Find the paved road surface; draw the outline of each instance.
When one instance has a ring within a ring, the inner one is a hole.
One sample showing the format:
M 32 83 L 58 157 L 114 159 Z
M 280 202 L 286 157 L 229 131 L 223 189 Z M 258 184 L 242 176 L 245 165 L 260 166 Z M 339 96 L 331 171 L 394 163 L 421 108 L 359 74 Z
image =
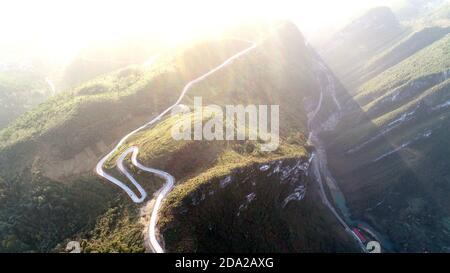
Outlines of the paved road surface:
M 125 135 L 109 153 L 99 161 L 96 167 L 96 173 L 119 187 L 127 193 L 134 203 L 141 203 L 146 199 L 147 195 L 146 191 L 141 186 L 126 169 L 123 164 L 124 159 L 131 153 L 132 164 L 138 168 L 146 172 L 152 173 L 166 180 L 165 185 L 159 191 L 151 215 L 148 233 L 149 233 L 150 243 L 153 250 L 157 253 L 163 253 L 164 249 L 159 243 L 156 236 L 156 226 L 158 219 L 158 213 L 162 202 L 164 198 L 172 188 L 175 182 L 175 178 L 168 173 L 161 170 L 146 167 L 139 163 L 137 159 L 138 153 L 139 151 L 137 147 L 131 147 L 121 154 L 117 161 L 117 167 L 131 182 L 135 186 L 139 193 L 139 196 L 123 182 L 106 172 L 103 168 L 105 163 L 113 154 L 117 152 L 122 145 L 127 141 L 130 136 L 155 124 L 181 102 L 185 95 L 195 84 L 200 82 L 221 69 L 230 64 L 235 60 L 253 50 L 257 45 L 252 42 L 252 45 L 227 59 L 223 63 L 197 78 L 189 82 L 183 89 L 177 101 L 149 122 Z

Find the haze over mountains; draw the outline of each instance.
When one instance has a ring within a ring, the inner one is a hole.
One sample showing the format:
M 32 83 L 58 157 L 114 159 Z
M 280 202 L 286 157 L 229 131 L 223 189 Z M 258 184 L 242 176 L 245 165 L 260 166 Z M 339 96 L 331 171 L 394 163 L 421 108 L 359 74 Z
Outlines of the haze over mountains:
M 449 195 L 448 180 L 448 160 L 445 155 L 449 146 L 448 140 L 449 62 L 449 29 L 443 21 L 407 26 L 400 26 L 398 21 L 392 20 L 387 29 L 398 33 L 390 37 L 379 35 L 375 25 L 364 25 L 364 35 L 373 39 L 367 44 L 379 46 L 373 47 L 366 47 L 360 52 L 342 48 L 343 52 L 340 58 L 326 48 L 325 58 L 335 70 L 354 97 L 346 103 L 346 109 L 341 122 L 335 132 L 328 135 L 329 145 L 330 164 L 348 201 L 353 215 L 371 223 L 376 229 L 381 230 L 393 240 L 398 251 L 410 251 L 414 252 L 429 251 L 436 252 L 447 251 L 449 241 L 448 210 L 450 206 L 447 200 Z M 374 12 L 379 12 L 379 16 L 394 16 L 388 9 L 378 10 L 368 12 L 366 22 L 371 22 Z M 359 35 L 356 27 L 345 41 L 354 39 Z M 443 5 L 439 9 L 446 9 L 447 5 Z
M 246 52 L 193 86 L 180 101 L 181 106 L 192 110 L 194 97 L 202 97 L 204 105 L 280 105 L 280 145 L 275 152 L 261 152 L 262 140 L 178 141 L 171 138 L 171 128 L 176 123 L 192 117 L 190 113 L 163 116 L 160 121 L 134 134 L 105 162 L 104 169 L 122 181 L 129 181 L 116 167 L 122 153 L 131 146 L 139 147 L 138 161 L 144 165 L 170 173 L 175 179 L 175 188 L 164 198 L 157 225 L 158 239 L 166 252 L 366 252 L 367 240 L 377 240 L 385 252 L 450 252 L 450 161 L 450 29 L 449 4 L 444 1 L 405 1 L 396 8 L 378 7 L 369 10 L 321 43 L 308 42 L 295 24 L 284 21 L 266 21 L 229 28 L 222 37 L 203 39 L 163 52 L 163 44 L 132 42 L 85 49 L 68 67 L 39 74 L 36 69 L 17 69 L 19 74 L 3 73 L 0 82 L 2 108 L 0 142 L 0 252 L 63 252 L 68 241 L 79 241 L 84 252 L 136 252 L 153 251 L 147 233 L 153 204 L 152 199 L 165 182 L 157 176 L 145 173 L 133 166 L 130 156 L 124 157 L 125 166 L 147 191 L 149 198 L 141 205 L 132 203 L 126 194 L 93 171 L 99 159 L 109 152 L 124 135 L 152 119 L 176 102 L 181 91 L 192 80 L 214 69 L 236 53 Z M 56 95 L 46 73 L 58 74 Z M 193 119 L 193 125 L 211 118 L 205 115 L 201 120 Z

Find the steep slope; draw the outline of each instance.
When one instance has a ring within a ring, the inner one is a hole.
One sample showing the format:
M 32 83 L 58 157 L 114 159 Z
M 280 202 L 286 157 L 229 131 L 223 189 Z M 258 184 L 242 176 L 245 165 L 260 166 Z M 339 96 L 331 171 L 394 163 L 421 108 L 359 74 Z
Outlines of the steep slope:
M 400 20 L 405 21 L 414 21 L 418 19 L 422 18 L 432 12 L 437 8 L 446 3 L 446 0 L 401 0 L 394 2 L 394 11 Z
M 414 54 L 420 50 L 439 40 L 449 33 L 450 33 L 450 28 L 434 27 L 426 27 L 414 32 L 391 48 L 374 57 L 368 61 L 361 73 L 360 81 L 365 82 L 369 80 Z
M 127 40 L 117 40 L 100 42 L 92 44 L 81 50 L 65 68 L 62 76 L 61 83 L 64 89 L 69 89 L 93 79 L 101 75 L 107 74 L 115 70 L 128 66 L 141 64 L 153 58 L 164 46 L 162 42 L 157 40 L 132 38 Z
M 345 85 L 351 90 L 358 85 L 360 74 L 366 62 L 373 57 L 382 52 L 400 40 L 402 36 L 407 35 L 409 30 L 400 24 L 392 11 L 386 7 L 380 7 L 370 10 L 364 15 L 351 23 L 342 30 L 334 35 L 329 42 L 324 44 L 321 49 L 321 54 L 327 63 Z
M 13 124 L 2 131 L 0 136 L 2 152 L 0 165 L 8 164 L 9 168 L 2 168 L 2 170 L 21 170 L 29 166 L 25 162 L 34 161 L 33 157 L 26 158 L 22 157 L 18 158 L 17 150 L 23 149 L 27 145 L 31 145 L 29 153 L 38 151 L 46 176 L 57 179 L 91 170 L 98 156 L 122 134 L 162 110 L 176 99 L 178 92 L 186 81 L 212 66 L 229 53 L 247 43 L 237 41 L 214 41 L 198 46 L 196 50 L 202 50 L 206 60 L 202 62 L 195 62 L 199 54 L 193 50 L 186 50 L 182 55 L 168 58 L 163 58 L 152 67 L 148 69 L 135 67 L 126 68 L 94 80 L 61 94 L 24 115 Z
M 418 52 L 397 65 L 388 70 L 361 86 L 355 98 L 361 106 L 368 106 L 368 102 L 373 102 L 402 92 L 402 89 L 415 90 L 415 92 L 409 92 L 412 96 L 417 95 L 420 91 L 425 90 L 447 79 L 450 65 L 450 61 L 445 57 L 450 54 L 450 50 L 448 46 L 450 41 L 450 36 L 449 34 L 432 45 Z
M 328 210 L 319 202 L 318 190 L 313 181 L 309 181 L 305 171 L 308 167 L 308 160 L 292 158 L 272 161 L 258 164 L 254 163 L 212 175 L 202 175 L 194 178 L 177 187 L 168 198 L 161 222 L 161 229 L 168 250 L 175 252 L 249 252 L 340 252 L 357 251 L 356 245 L 330 214 Z
M 408 15 L 415 19 L 407 24 L 413 27 L 403 33 L 385 40 L 385 44 L 374 54 L 360 55 L 356 59 L 353 47 L 337 48 L 336 55 L 350 60 L 344 64 L 334 57 L 333 47 L 323 55 L 335 72 L 355 96 L 344 98 L 336 127 L 320 134 L 327 157 L 330 170 L 346 201 L 341 207 L 348 217 L 354 220 L 360 227 L 370 225 L 373 231 L 384 237 L 382 245 L 388 245 L 390 250 L 404 252 L 448 252 L 450 233 L 448 222 L 450 204 L 447 197 L 449 193 L 448 149 L 449 145 L 449 77 L 450 41 L 446 16 L 446 4 Z M 361 36 L 351 44 L 365 43 L 367 39 L 385 39 L 385 33 L 369 38 Z
M 24 113 L 37 105 L 53 94 L 54 90 L 52 90 L 51 82 L 48 82 L 43 71 L 39 71 L 39 68 L 9 68 L 1 69 L 0 67 L 0 129 L 2 129 L 14 120 Z
M 351 215 L 369 224 L 392 241 L 394 250 L 405 252 L 446 252 L 450 243 L 448 220 L 450 205 L 448 201 L 449 187 L 448 157 L 449 137 L 449 76 L 450 38 L 448 34 L 441 38 L 428 31 L 420 34 L 427 41 L 437 40 L 425 47 L 416 47 L 414 52 L 410 52 L 400 43 L 394 50 L 405 56 L 411 55 L 404 59 L 399 57 L 398 62 L 365 83 L 356 92 L 354 98 L 348 100 L 344 106 L 341 120 L 334 131 L 322 134 L 326 143 L 330 166 L 347 200 Z M 409 44 L 412 38 L 418 36 L 414 35 L 404 41 Z M 386 55 L 393 54 L 389 50 Z
M 269 153 L 260 152 L 261 141 L 174 141 L 170 136 L 170 129 L 172 124 L 191 115 L 187 114 L 168 118 L 153 128 L 138 134 L 121 148 L 111 159 L 108 165 L 113 169 L 115 160 L 128 146 L 140 146 L 139 162 L 166 171 L 175 176 L 177 184 L 173 192 L 169 194 L 162 210 L 161 233 L 168 251 L 258 252 L 275 251 L 358 251 L 357 246 L 324 205 L 313 198 L 317 195 L 317 186 L 312 183 L 307 187 L 308 153 L 306 149 L 307 116 L 305 108 L 299 107 L 305 98 L 319 100 L 316 92 L 317 84 L 313 68 L 316 64 L 315 56 L 305 43 L 297 29 L 289 23 L 262 42 L 252 51 L 192 88 L 183 100 L 184 106 L 192 107 L 193 96 L 202 96 L 204 103 L 213 103 L 221 107 L 231 104 L 276 104 L 280 106 L 280 123 L 281 145 L 275 152 Z M 252 224 L 242 225 L 235 232 L 231 232 L 236 224 L 233 218 L 239 219 L 239 211 L 248 208 L 253 212 L 269 209 L 270 213 L 248 213 L 242 221 L 265 222 L 259 228 L 260 232 L 242 243 L 242 234 L 248 234 L 256 227 Z M 212 248 L 222 240 L 227 235 L 231 244 L 223 244 L 222 248 Z M 273 176 L 264 174 L 272 167 L 277 170 Z M 223 213 L 215 216 L 210 213 L 217 210 Z M 207 230 L 209 225 L 216 226 L 216 230 Z M 306 222 L 313 223 L 311 227 L 302 225 Z M 292 238 L 292 242 L 282 242 L 287 238 Z M 235 245 L 234 241 L 241 241 L 241 245 Z M 256 195 L 258 201 L 252 202 Z M 196 157 L 192 158 L 192 153 L 196 153 Z M 304 205 L 302 200 L 307 195 Z
M 173 102 L 182 86 L 193 77 L 209 69 L 247 43 L 232 40 L 206 42 L 163 59 L 150 68 L 126 68 L 62 93 L 27 113 L 0 133 L 0 175 L 2 179 L 2 199 L 0 210 L 2 251 L 50 251 L 58 243 L 66 238 L 89 228 L 96 220 L 98 216 L 109 208 L 117 206 L 117 190 L 95 177 L 92 171 L 98 159 L 117 138 Z
M 137 205 L 131 205 L 125 194 L 111 184 L 95 176 L 92 170 L 101 156 L 107 153 L 118 139 L 158 114 L 176 101 L 183 87 L 194 78 L 206 73 L 234 54 L 248 47 L 248 42 L 234 38 L 219 40 L 195 45 L 176 54 L 162 57 L 149 68 L 139 67 L 125 68 L 95 79 L 60 94 L 22 117 L 0 133 L 0 175 L 1 179 L 0 234 L 0 251 L 48 251 L 64 249 L 64 243 L 71 239 L 81 241 L 85 252 L 143 251 L 145 236 L 139 231 L 144 231 L 148 216 L 139 217 Z M 272 223 L 280 223 L 281 229 L 271 230 L 277 238 L 268 242 L 255 238 L 247 242 L 259 242 L 254 248 L 226 250 L 267 251 L 275 249 L 282 251 L 359 251 L 354 241 L 343 229 L 330 211 L 314 197 L 317 193 L 313 183 L 306 191 L 309 153 L 305 135 L 308 129 L 306 108 L 302 107 L 304 100 L 318 101 L 317 81 L 313 67 L 317 61 L 312 50 L 307 47 L 299 31 L 292 24 L 285 24 L 275 32 L 259 29 L 251 35 L 258 45 L 256 49 L 195 86 L 182 102 L 184 106 L 192 107 L 193 96 L 202 96 L 205 104 L 213 103 L 223 107 L 228 104 L 278 104 L 280 108 L 280 147 L 272 153 L 261 152 L 259 148 L 264 142 L 260 139 L 253 141 L 176 141 L 169 135 L 173 124 L 190 115 L 182 114 L 163 118 L 161 122 L 133 136 L 106 164 L 108 172 L 126 181 L 116 169 L 116 160 L 121 152 L 132 145 L 140 147 L 139 161 L 144 165 L 162 169 L 171 173 L 179 185 L 168 199 L 161 230 L 164 236 L 171 233 L 170 227 L 186 220 L 177 216 L 177 200 L 188 200 L 195 194 L 218 179 L 240 170 L 246 173 L 238 179 L 255 181 L 263 177 L 264 169 L 280 161 L 288 175 L 277 174 L 272 178 L 264 178 L 268 183 L 258 183 L 256 209 L 250 204 L 251 211 L 259 211 L 266 206 L 271 206 L 270 217 L 253 213 L 245 216 L 256 220 L 265 219 L 266 226 Z M 126 157 L 126 166 L 144 186 L 150 195 L 159 189 L 164 181 L 134 168 Z M 251 182 L 241 188 L 233 188 L 232 192 L 214 196 L 214 204 L 226 203 L 228 194 L 247 195 Z M 168 235 L 168 250 L 179 250 L 178 243 Z M 289 248 L 279 241 L 288 235 L 295 239 Z M 235 212 L 233 208 L 242 200 L 238 198 L 226 214 Z M 305 226 L 302 221 L 317 223 L 317 229 L 313 226 Z M 181 236 L 193 237 L 191 233 L 180 232 Z M 277 191 L 278 183 L 288 183 Z
M 338 76 L 351 93 L 356 93 L 361 86 L 381 73 L 439 40 L 449 33 L 449 25 L 446 13 L 449 3 L 427 3 L 432 1 L 419 1 L 418 6 L 423 5 L 424 11 L 417 15 L 414 20 L 407 22 L 399 22 L 396 17 L 398 13 L 394 13 L 388 8 L 374 8 L 339 32 L 326 44 L 322 45 L 320 51 L 326 62 Z M 408 7 L 410 1 L 405 1 Z

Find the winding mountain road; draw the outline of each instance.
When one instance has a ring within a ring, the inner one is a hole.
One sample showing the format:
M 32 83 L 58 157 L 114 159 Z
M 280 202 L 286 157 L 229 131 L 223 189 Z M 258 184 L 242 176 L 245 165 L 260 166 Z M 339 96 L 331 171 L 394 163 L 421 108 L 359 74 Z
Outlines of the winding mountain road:
M 332 202 L 330 202 L 325 191 L 324 183 L 322 178 L 334 181 L 334 179 L 328 169 L 327 164 L 327 158 L 326 151 L 323 144 L 318 136 L 320 132 L 326 129 L 324 125 L 327 121 L 323 122 L 317 121 L 316 118 L 321 109 L 322 109 L 324 92 L 331 96 L 335 105 L 337 108 L 335 115 L 338 115 L 342 108 L 336 96 L 334 80 L 325 65 L 318 59 L 318 68 L 316 72 L 316 76 L 320 86 L 320 96 L 317 105 L 312 113 L 308 114 L 308 126 L 310 131 L 308 139 L 308 142 L 312 143 L 316 150 L 313 154 L 311 166 L 313 173 L 319 185 L 320 190 L 319 192 L 323 203 L 332 213 L 345 230 L 359 245 L 363 252 L 368 252 L 365 246 L 358 236 L 352 231 L 350 227 L 337 211 Z M 325 84 L 321 84 L 321 78 L 325 79 Z M 337 123 L 337 118 L 332 120 Z
M 248 53 L 257 47 L 257 44 L 251 42 L 251 46 L 237 53 L 224 61 L 223 63 L 197 78 L 191 81 L 185 85 L 179 97 L 176 102 L 161 113 L 155 118 L 124 136 L 110 152 L 100 160 L 96 166 L 96 173 L 110 182 L 116 185 L 126 192 L 133 202 L 137 203 L 141 203 L 147 198 L 147 193 L 143 188 L 133 177 L 124 166 L 123 162 L 127 156 L 131 154 L 131 161 L 134 166 L 143 171 L 152 173 L 164 179 L 166 183 L 158 192 L 155 203 L 152 210 L 148 232 L 151 247 L 155 253 L 164 253 L 164 249 L 157 240 L 156 229 L 156 225 L 158 221 L 158 213 L 163 200 L 173 187 L 175 182 L 175 178 L 167 172 L 160 170 L 143 166 L 137 159 L 139 148 L 134 146 L 129 148 L 123 152 L 116 162 L 118 170 L 127 177 L 139 192 L 139 196 L 124 183 L 106 172 L 103 167 L 106 162 L 132 135 L 153 125 L 159 121 L 168 113 L 181 102 L 187 92 L 196 84 L 230 64 L 235 60 Z

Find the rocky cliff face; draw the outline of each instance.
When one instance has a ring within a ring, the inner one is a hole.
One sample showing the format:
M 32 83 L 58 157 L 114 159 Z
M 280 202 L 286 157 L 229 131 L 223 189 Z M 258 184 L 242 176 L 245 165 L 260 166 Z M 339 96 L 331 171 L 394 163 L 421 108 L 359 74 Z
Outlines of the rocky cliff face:
M 212 178 L 184 197 L 181 203 L 175 204 L 168 204 L 163 214 L 161 229 L 167 248 L 169 252 L 324 252 L 358 251 L 357 247 L 335 220 L 329 211 L 319 202 L 317 185 L 311 180 L 309 172 L 310 159 L 306 158 L 293 158 L 260 164 L 256 164 L 243 168 L 234 169 L 226 176 Z M 175 190 L 182 191 L 182 186 Z

